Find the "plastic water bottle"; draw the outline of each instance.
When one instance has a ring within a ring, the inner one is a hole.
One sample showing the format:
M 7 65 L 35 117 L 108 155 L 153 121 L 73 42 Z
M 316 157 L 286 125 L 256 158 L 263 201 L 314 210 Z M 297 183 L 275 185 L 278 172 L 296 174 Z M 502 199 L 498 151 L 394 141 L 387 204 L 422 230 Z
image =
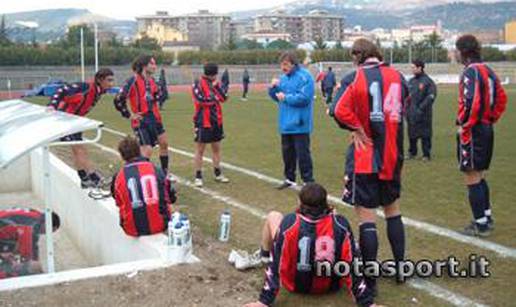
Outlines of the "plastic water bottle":
M 187 245 L 190 245 L 191 243 L 191 233 L 190 222 L 188 218 L 185 214 L 181 214 L 180 221 L 183 225 L 185 229 L 185 241 Z
M 179 222 L 180 223 L 175 224 L 173 228 L 173 239 L 172 246 L 175 247 L 183 247 L 185 244 L 185 230 L 186 230 L 183 224 Z
M 231 221 L 231 216 L 229 210 L 226 210 L 221 214 L 220 219 L 220 224 L 219 241 L 226 242 L 229 240 Z
M 168 235 L 168 242 L 167 242 L 169 246 L 172 246 L 173 242 L 173 234 L 174 224 L 173 219 L 170 219 L 168 223 L 167 233 Z

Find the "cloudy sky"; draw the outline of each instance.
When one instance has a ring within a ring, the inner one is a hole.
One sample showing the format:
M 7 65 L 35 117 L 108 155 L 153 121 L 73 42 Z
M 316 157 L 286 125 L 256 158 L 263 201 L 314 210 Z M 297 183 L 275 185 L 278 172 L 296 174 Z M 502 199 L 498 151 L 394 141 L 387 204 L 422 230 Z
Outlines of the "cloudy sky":
M 249 1 L 221 0 L 189 0 L 185 1 L 177 0 L 147 0 L 141 1 L 139 5 L 130 5 L 134 2 L 125 0 L 107 0 L 102 1 L 96 0 L 17 0 L 1 0 L 0 10 L 0 14 L 24 11 L 44 9 L 63 8 L 81 8 L 88 9 L 94 13 L 120 19 L 129 19 L 139 15 L 151 14 L 158 10 L 166 10 L 173 14 L 178 14 L 194 12 L 200 9 L 208 9 L 212 11 L 223 13 L 232 11 L 272 7 L 277 5 L 286 3 L 292 0 L 253 0 Z

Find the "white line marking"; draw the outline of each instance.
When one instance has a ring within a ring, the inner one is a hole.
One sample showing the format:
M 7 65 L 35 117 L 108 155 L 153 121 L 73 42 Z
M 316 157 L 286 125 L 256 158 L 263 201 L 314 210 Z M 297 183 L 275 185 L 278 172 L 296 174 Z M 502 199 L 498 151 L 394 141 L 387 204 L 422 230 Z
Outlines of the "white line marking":
M 416 289 L 426 292 L 432 296 L 446 301 L 455 306 L 475 306 L 482 307 L 486 306 L 461 295 L 450 291 L 433 283 L 419 279 L 412 279 L 407 282 L 408 285 Z M 198 188 L 194 186 L 192 182 L 184 178 L 175 175 L 173 176 L 177 181 L 177 182 L 191 188 L 228 205 L 247 212 L 250 214 L 263 220 L 266 218 L 266 213 L 261 210 L 256 209 L 249 205 L 245 204 L 212 190 L 204 188 Z M 111 148 L 101 144 L 93 144 L 97 147 L 114 155 L 118 156 L 117 152 Z
M 406 225 L 411 226 L 420 230 L 437 235 L 446 237 L 459 242 L 464 243 L 488 250 L 492 251 L 503 257 L 516 258 L 516 249 L 482 239 L 473 237 L 466 236 L 455 231 L 411 218 L 403 216 L 403 220 Z M 228 163 L 222 162 L 221 165 L 224 168 L 239 172 L 272 184 L 281 184 L 283 181 L 258 172 L 237 166 Z M 347 207 L 351 207 L 352 206 L 344 202 L 340 198 L 330 195 L 329 194 L 328 200 L 335 204 Z M 170 147 L 169 150 L 174 153 L 189 157 L 193 157 L 194 153 Z M 104 127 L 103 129 L 108 132 L 123 137 L 128 135 L 119 131 Z M 378 215 L 385 219 L 383 211 L 378 210 Z M 204 161 L 211 163 L 213 162 L 210 158 L 204 157 Z

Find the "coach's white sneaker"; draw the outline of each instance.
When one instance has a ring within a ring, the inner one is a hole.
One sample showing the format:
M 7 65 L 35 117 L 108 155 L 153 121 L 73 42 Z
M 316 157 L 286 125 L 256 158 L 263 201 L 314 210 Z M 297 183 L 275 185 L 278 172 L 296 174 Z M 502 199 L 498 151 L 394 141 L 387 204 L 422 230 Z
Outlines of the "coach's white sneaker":
M 199 188 L 203 187 L 203 180 L 200 178 L 195 178 L 194 182 L 194 186 Z
M 216 181 L 220 183 L 229 183 L 230 181 L 229 179 L 222 174 L 219 174 L 221 175 L 215 177 L 215 181 Z
M 231 250 L 231 251 L 228 257 L 228 262 L 234 265 L 236 261 L 237 258 L 247 257 L 248 256 L 246 251 L 240 250 Z
M 246 252 L 242 255 L 237 256 L 235 259 L 235 268 L 239 270 L 245 270 L 247 269 L 261 266 L 262 263 L 261 258 L 259 251 L 251 255 L 250 255 Z

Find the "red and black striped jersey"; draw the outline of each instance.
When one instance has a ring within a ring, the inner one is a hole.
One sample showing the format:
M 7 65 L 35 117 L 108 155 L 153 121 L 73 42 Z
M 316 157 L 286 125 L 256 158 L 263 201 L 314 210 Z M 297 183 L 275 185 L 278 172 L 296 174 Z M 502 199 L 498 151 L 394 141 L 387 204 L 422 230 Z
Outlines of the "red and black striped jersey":
M 38 260 L 39 256 L 38 249 L 38 239 L 43 229 L 45 220 L 42 212 L 33 209 L 21 208 L 11 208 L 13 209 L 0 210 L 0 252 L 3 252 L 3 248 L 8 249 L 14 248 L 15 250 L 8 251 L 20 255 L 23 260 Z
M 372 140 L 372 144 L 367 145 L 365 149 L 355 148 L 353 144 L 349 147 L 347 169 L 353 173 L 360 174 L 377 174 L 381 180 L 392 180 L 400 176 L 403 159 L 403 120 L 405 108 L 409 95 L 407 83 L 402 74 L 396 70 L 383 63 L 375 61 L 368 61 L 355 71 L 349 74 L 342 80 L 340 89 L 330 109 L 330 113 L 342 128 L 354 131 L 362 128 L 367 136 Z
M 171 202 L 168 195 L 167 182 L 162 171 L 146 158 L 140 158 L 125 165 L 123 169 L 117 174 L 113 183 L 113 195 L 119 208 L 120 218 L 120 224 L 127 235 L 134 236 L 148 235 L 162 232 L 167 228 L 167 224 L 170 218 L 170 212 L 168 206 Z
M 201 78 L 195 81 L 192 87 L 192 97 L 194 104 L 195 111 L 193 120 L 196 127 L 210 128 L 215 127 L 220 127 L 223 123 L 222 108 L 221 104 L 227 100 L 227 93 L 228 89 L 227 86 L 221 86 L 217 81 L 213 81 L 203 75 Z
M 124 117 L 129 118 L 132 112 L 144 116 L 151 114 L 155 117 L 158 123 L 162 122 L 161 116 L 158 103 L 162 98 L 163 94 L 161 87 L 158 86 L 153 78 L 146 78 L 139 74 L 137 74 L 127 80 L 121 88 L 119 93 L 114 100 L 115 107 Z M 131 112 L 130 113 L 127 107 L 127 99 L 129 99 Z M 138 126 L 139 122 L 132 122 L 133 128 Z
M 329 276 L 317 276 L 315 270 L 317 262 L 327 261 L 333 265 L 339 261 L 344 261 L 351 265 L 353 259 L 359 255 L 356 247 L 349 223 L 344 217 L 333 213 L 327 213 L 316 219 L 311 218 L 298 212 L 284 216 L 275 238 L 272 252 L 272 261 L 266 270 L 265 283 L 260 296 L 260 302 L 270 306 L 275 299 L 280 289 L 280 285 L 290 292 L 319 294 L 336 291 L 346 286 L 351 296 L 361 305 L 370 305 L 373 301 L 372 292 L 366 285 L 363 278 L 350 274 L 344 277 L 333 274 Z
M 471 139 L 471 131 L 474 126 L 480 124 L 490 125 L 497 122 L 505 111 L 507 102 L 507 96 L 503 87 L 499 79 L 492 69 L 483 63 L 472 63 L 465 68 L 461 76 L 459 86 L 459 105 L 457 119 L 457 125 L 462 127 L 460 135 L 461 143 L 468 144 Z
M 81 82 L 70 84 L 66 84 L 57 89 L 56 93 L 52 96 L 48 105 L 59 111 L 60 111 L 85 117 L 96 104 L 104 92 L 94 81 L 92 81 L 87 83 Z

